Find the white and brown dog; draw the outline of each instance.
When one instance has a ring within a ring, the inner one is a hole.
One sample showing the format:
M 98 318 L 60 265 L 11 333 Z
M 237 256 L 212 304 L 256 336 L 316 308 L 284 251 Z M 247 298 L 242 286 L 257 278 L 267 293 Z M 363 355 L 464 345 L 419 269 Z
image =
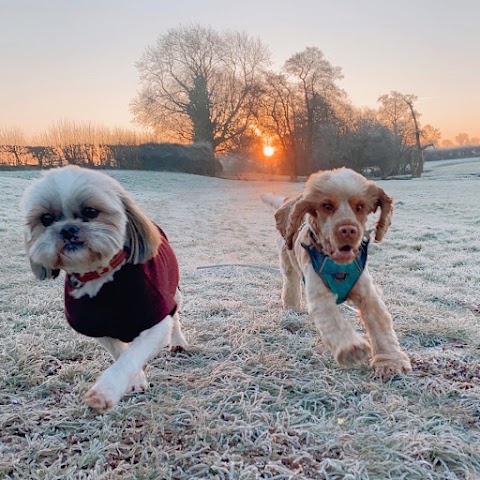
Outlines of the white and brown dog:
M 33 272 L 39 279 L 56 278 L 61 270 L 65 270 L 65 311 L 68 322 L 78 332 L 97 339 L 110 353 L 115 361 L 99 378 L 85 396 L 86 404 L 102 413 L 117 404 L 126 392 L 144 390 L 147 386 L 143 370 L 144 364 L 168 345 L 173 349 L 186 349 L 187 343 L 181 331 L 178 311 L 180 306 L 179 273 L 177 261 L 164 233 L 139 207 L 116 180 L 100 172 L 72 166 L 51 170 L 32 183 L 23 197 L 22 208 L 25 221 L 25 246 Z
M 282 299 L 284 308 L 299 310 L 301 302 L 301 286 L 303 278 L 309 315 L 312 317 L 325 342 L 331 349 L 337 362 L 344 365 L 363 363 L 368 359 L 378 375 L 385 378 L 411 370 L 410 360 L 401 349 L 393 327 L 392 318 L 375 286 L 366 265 L 369 234 L 365 228 L 368 215 L 382 209 L 375 230 L 375 241 L 381 241 L 390 225 L 393 209 L 393 200 L 376 184 L 350 169 L 344 168 L 335 170 L 319 172 L 310 176 L 302 193 L 289 198 L 266 194 L 261 199 L 277 209 L 275 214 L 276 224 L 282 238 L 280 242 L 280 264 L 283 277 Z M 353 329 L 349 322 L 342 317 L 337 305 L 347 299 L 356 306 L 368 336 L 368 340 Z

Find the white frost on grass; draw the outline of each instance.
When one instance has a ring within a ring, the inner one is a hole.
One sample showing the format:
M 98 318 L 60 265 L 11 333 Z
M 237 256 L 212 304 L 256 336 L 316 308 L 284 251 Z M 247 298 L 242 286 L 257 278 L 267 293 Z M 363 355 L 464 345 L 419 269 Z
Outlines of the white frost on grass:
M 63 317 L 62 280 L 39 282 L 31 275 L 22 245 L 22 230 L 17 201 L 35 172 L 0 172 L 0 313 L 1 317 L 0 478 L 25 479 L 108 479 L 131 478 L 172 479 L 472 479 L 480 477 L 480 368 L 479 364 L 480 244 L 480 159 L 428 163 L 422 179 L 379 182 L 395 199 L 394 222 L 383 243 L 371 246 L 370 269 L 392 313 L 401 343 L 413 360 L 414 373 L 385 384 L 373 379 L 368 368 L 345 369 L 337 366 L 305 314 L 282 313 L 280 302 L 281 277 L 272 270 L 228 267 L 201 270 L 196 267 L 217 264 L 248 264 L 278 267 L 273 212 L 258 199 L 261 193 L 289 194 L 300 191 L 303 185 L 280 182 L 242 182 L 163 172 L 111 172 L 165 230 L 179 258 L 185 303 L 182 311 L 183 330 L 191 346 L 189 355 L 161 355 L 146 368 L 151 388 L 146 394 L 127 396 L 112 412 L 98 416 L 81 404 L 82 395 L 111 360 L 95 342 L 72 331 Z M 360 327 L 355 315 L 342 307 L 345 315 Z

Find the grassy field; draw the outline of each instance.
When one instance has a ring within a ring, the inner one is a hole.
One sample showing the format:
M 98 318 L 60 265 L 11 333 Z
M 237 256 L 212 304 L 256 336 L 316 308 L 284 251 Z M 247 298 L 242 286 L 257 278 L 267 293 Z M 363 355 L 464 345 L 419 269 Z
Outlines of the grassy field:
M 162 354 L 146 368 L 151 387 L 146 394 L 126 396 L 114 410 L 99 416 L 82 405 L 82 396 L 111 359 L 94 341 L 73 332 L 64 320 L 61 279 L 41 283 L 33 278 L 23 251 L 18 201 L 34 172 L 0 172 L 0 313 L 1 317 L 0 440 L 0 479 L 298 479 L 480 479 L 480 159 L 470 161 L 429 163 L 422 179 L 380 182 L 395 199 L 394 223 L 383 243 L 371 246 L 370 269 L 393 315 L 400 342 L 412 359 L 413 374 L 384 383 L 375 379 L 366 367 L 347 369 L 337 366 L 305 314 L 282 313 L 280 301 L 281 278 L 275 270 L 244 267 L 250 265 L 278 267 L 273 212 L 258 199 L 262 192 L 289 193 L 300 191 L 303 185 L 280 182 L 242 182 L 171 173 L 112 172 L 166 232 L 180 260 L 185 305 L 182 314 L 184 333 L 191 346 L 188 354 Z M 344 314 L 360 327 L 355 315 L 343 306 Z

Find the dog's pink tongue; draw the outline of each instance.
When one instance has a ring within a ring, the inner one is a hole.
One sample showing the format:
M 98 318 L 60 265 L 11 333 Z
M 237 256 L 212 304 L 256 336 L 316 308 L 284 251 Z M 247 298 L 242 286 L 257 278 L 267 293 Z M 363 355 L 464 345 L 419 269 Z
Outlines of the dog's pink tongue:
M 335 250 L 333 254 L 331 256 L 332 260 L 337 263 L 348 263 L 352 262 L 355 258 L 356 257 L 355 253 L 353 249 L 348 249 L 350 250 L 343 249 L 345 250 Z

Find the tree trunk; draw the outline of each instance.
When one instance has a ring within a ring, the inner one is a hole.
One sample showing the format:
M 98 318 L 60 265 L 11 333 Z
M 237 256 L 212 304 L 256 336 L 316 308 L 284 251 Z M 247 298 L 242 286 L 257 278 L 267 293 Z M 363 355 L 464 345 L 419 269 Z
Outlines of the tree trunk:
M 298 182 L 298 159 L 297 161 L 298 154 L 294 145 L 286 151 L 287 167 L 287 171 L 289 175 L 289 182 Z
M 413 178 L 418 178 L 422 175 L 424 166 L 423 150 L 421 146 L 420 137 L 420 131 L 419 127 L 413 107 L 413 103 L 405 99 L 405 101 L 409 107 L 411 112 L 415 127 L 415 133 L 416 145 L 412 155 L 411 174 Z
M 202 75 L 198 75 L 194 80 L 194 84 L 193 88 L 189 93 L 189 103 L 186 108 L 187 113 L 191 120 L 193 125 L 193 143 L 206 142 L 214 147 L 214 135 L 212 122 L 210 116 L 210 101 L 207 90 L 206 80 Z

